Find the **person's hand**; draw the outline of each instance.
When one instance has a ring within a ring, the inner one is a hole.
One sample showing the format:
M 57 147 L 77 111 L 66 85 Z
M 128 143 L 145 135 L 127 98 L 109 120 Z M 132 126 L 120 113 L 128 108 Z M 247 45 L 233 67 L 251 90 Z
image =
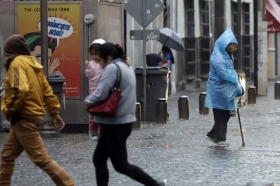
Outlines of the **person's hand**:
M 55 128 L 59 131 L 60 131 L 64 128 L 65 124 L 63 120 L 59 115 L 57 118 L 52 119 L 52 122 Z
M 88 66 L 89 65 L 89 61 L 87 59 L 85 62 L 85 66 Z
M 245 91 L 240 81 L 239 82 L 242 90 L 240 91 L 242 91 L 242 95 L 240 96 L 243 96 L 245 92 Z
M 245 91 L 239 78 L 238 80 L 242 89 L 242 95 L 241 95 L 242 97 L 245 93 Z
M 19 113 L 16 112 L 16 111 L 9 109 L 11 110 L 7 110 L 7 112 L 5 114 L 6 119 L 12 123 L 12 124 L 15 124 L 11 122 L 13 121 L 11 120 L 18 117 Z
M 127 57 L 126 62 L 127 66 L 130 66 L 131 64 L 129 57 L 128 59 Z
M 53 72 L 54 72 L 54 71 L 60 64 L 59 58 L 55 58 L 51 64 L 49 64 L 49 69 L 48 70 L 49 74 Z

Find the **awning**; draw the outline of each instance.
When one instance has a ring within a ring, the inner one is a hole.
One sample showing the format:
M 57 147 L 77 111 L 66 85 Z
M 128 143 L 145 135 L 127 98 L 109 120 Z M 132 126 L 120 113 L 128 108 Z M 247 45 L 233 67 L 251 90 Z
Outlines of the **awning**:
M 268 33 L 271 33 L 280 32 L 280 9 L 279 5 L 274 1 L 276 0 L 266 0 L 266 19 L 268 23 Z

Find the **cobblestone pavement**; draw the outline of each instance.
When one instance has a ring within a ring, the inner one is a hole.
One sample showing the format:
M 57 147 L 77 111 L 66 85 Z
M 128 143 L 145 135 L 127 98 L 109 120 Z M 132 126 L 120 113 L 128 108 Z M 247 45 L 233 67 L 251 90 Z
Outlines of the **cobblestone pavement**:
M 258 97 L 256 105 L 247 105 L 239 110 L 240 112 L 246 146 L 242 148 L 242 143 L 239 129 L 238 118 L 234 117 L 230 119 L 227 138 L 227 141 L 232 145 L 228 148 L 214 148 L 211 143 L 204 138 L 206 132 L 213 126 L 213 116 L 211 111 L 209 116 L 203 116 L 199 115 L 198 101 L 199 93 L 194 93 L 178 92 L 176 95 L 169 97 L 168 108 L 170 115 L 169 123 L 165 125 L 155 124 L 144 124 L 141 129 L 134 130 L 128 141 L 129 162 L 138 165 L 151 175 L 158 179 L 168 178 L 168 186 L 245 186 L 248 181 L 255 179 L 263 179 L 273 181 L 277 184 L 280 184 L 280 138 L 279 140 L 280 133 L 279 129 L 280 119 L 280 100 L 274 100 L 274 88 L 270 82 L 268 97 Z M 63 167 L 67 170 L 78 186 L 96 186 L 94 168 L 92 164 L 92 154 L 97 142 L 89 141 L 87 134 L 62 134 L 61 138 L 53 139 L 44 139 L 47 148 L 51 156 Z M 32 163 L 28 158 L 25 152 L 16 160 L 16 166 L 12 186 L 50 186 L 54 185 L 46 174 Z M 110 181 L 109 186 L 136 186 L 141 185 L 126 177 L 117 173 L 109 161 Z M 189 99 L 191 120 L 179 120 L 177 102 L 180 95 L 188 95 Z M 5 141 L 7 133 L 0 133 L 0 149 Z

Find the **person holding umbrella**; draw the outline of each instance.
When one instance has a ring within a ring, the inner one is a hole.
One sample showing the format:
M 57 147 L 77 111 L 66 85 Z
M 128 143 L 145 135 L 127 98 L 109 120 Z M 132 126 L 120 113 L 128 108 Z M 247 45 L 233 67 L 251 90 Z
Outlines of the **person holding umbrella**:
M 172 70 L 172 64 L 174 64 L 174 58 L 170 48 L 174 49 L 176 51 L 183 51 L 184 49 L 184 45 L 179 34 L 175 32 L 170 29 L 165 27 L 166 28 L 160 28 L 159 31 L 159 36 L 157 39 L 157 41 L 163 45 L 161 52 L 162 52 L 163 56 L 162 56 L 160 52 L 158 55 L 160 57 L 163 64 L 163 65 L 168 67 L 171 72 Z M 169 77 L 169 82 L 168 95 L 170 96 L 172 91 L 171 74 L 170 72 Z M 169 65 L 168 63 L 169 61 Z
M 212 142 L 216 145 L 226 147 L 230 144 L 226 142 L 227 124 L 229 120 L 232 115 L 232 112 L 237 110 L 237 103 L 236 98 L 241 96 L 245 93 L 239 81 L 238 75 L 233 66 L 234 59 L 233 55 L 237 50 L 238 43 L 231 29 L 227 29 L 216 41 L 214 45 L 214 49 L 210 59 L 211 69 L 209 73 L 209 78 L 207 84 L 207 93 L 205 101 L 205 107 L 213 109 L 214 121 L 214 125 L 212 129 L 205 137 L 208 140 Z
M 174 64 L 174 58 L 172 52 L 169 47 L 165 46 L 163 46 L 161 51 L 158 55 L 161 60 L 162 64 L 162 65 L 167 64 L 164 66 L 167 66 L 170 71 L 172 71 L 172 64 Z M 169 79 L 168 92 L 168 96 L 170 96 L 172 91 L 171 74 L 171 72 L 169 74 Z M 161 54 L 162 52 L 162 56 Z

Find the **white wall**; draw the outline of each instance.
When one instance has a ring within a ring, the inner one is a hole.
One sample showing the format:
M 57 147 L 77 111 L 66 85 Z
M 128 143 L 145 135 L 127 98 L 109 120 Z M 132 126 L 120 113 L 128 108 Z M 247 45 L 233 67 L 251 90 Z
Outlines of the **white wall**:
M 179 33 L 183 39 L 184 37 L 185 39 L 185 19 L 184 4 L 184 0 L 177 0 L 178 3 L 177 8 L 178 6 L 177 13 L 178 16 L 177 19 L 178 17 L 177 22 L 177 29 L 178 27 L 177 33 Z
M 252 1 L 249 5 L 250 11 L 249 9 L 250 13 L 249 12 L 250 20 L 250 29 L 249 27 L 250 31 L 250 35 L 253 36 L 254 34 L 254 10 L 253 3 Z
M 226 27 L 226 29 L 229 28 L 233 29 L 232 28 L 232 17 L 231 4 L 231 0 L 225 0 L 225 24 L 224 24 Z
M 258 95 L 263 96 L 267 96 L 268 90 L 268 83 L 267 58 L 267 46 L 268 48 L 267 41 L 267 22 L 265 21 L 259 21 L 258 26 L 258 90 Z M 258 20 L 261 20 L 261 13 L 259 10 L 258 15 Z
M 129 34 L 130 30 L 142 30 L 142 28 L 128 13 L 127 15 L 127 26 L 126 30 L 127 34 L 127 55 L 131 60 L 132 61 L 132 65 L 134 68 L 143 66 L 143 48 L 142 41 L 132 40 L 130 40 L 130 36 Z M 169 11 L 170 19 L 169 17 L 170 23 L 170 29 L 180 34 L 183 39 L 185 36 L 185 25 L 184 4 L 184 0 L 167 0 L 167 4 L 170 8 L 170 13 Z M 159 53 L 161 49 L 162 45 L 158 42 L 154 40 L 151 40 L 146 42 L 146 53 Z M 163 11 L 147 28 L 147 30 L 161 28 L 163 27 Z M 177 61 L 178 63 L 178 56 L 176 51 L 172 50 L 175 60 L 175 65 L 173 65 L 172 81 L 176 82 L 179 80 L 175 80 L 176 66 Z
M 168 0 L 167 3 L 169 7 L 170 5 L 170 29 L 176 32 L 177 33 L 183 38 L 185 37 L 185 21 L 184 4 L 184 0 Z M 175 65 L 172 66 L 171 81 L 177 84 L 178 80 L 179 81 L 181 80 L 176 79 L 177 66 L 176 64 L 184 62 L 178 60 L 178 52 L 174 50 L 172 50 L 175 60 Z
M 142 28 L 127 12 L 126 34 L 127 32 L 126 39 L 127 44 L 126 42 L 127 58 L 128 56 L 131 60 L 132 65 L 134 68 L 137 67 L 143 66 L 142 61 L 142 41 L 136 40 L 130 40 L 130 33 L 129 35 L 130 30 L 141 30 Z
M 130 30 L 142 30 L 142 28 L 127 12 L 127 26 L 126 24 L 127 42 L 126 44 L 127 48 L 127 56 L 131 59 L 132 65 L 134 68 L 139 67 L 143 67 L 143 47 L 142 40 L 130 40 L 130 33 L 129 35 Z M 151 41 L 146 42 L 146 53 L 159 53 L 161 49 L 161 44 L 155 40 L 151 40 Z M 157 16 L 154 20 L 146 29 L 149 30 L 153 29 L 160 28 L 163 26 L 163 12 Z

